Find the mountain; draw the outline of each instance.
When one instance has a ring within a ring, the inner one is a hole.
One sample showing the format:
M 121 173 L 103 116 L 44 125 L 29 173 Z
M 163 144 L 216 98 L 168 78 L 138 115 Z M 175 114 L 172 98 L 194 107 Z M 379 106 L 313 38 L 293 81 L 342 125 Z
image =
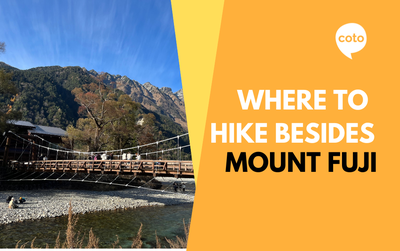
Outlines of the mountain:
M 0 69 L 13 70 L 18 70 L 18 69 L 7 64 L 3 62 L 0 62 Z
M 63 67 L 57 66 L 39 67 L 26 70 L 20 70 L 0 61 L 0 68 L 7 72 L 13 72 L 12 81 L 17 84 L 20 92 L 13 106 L 14 109 L 21 111 L 23 115 L 23 119 L 31 122 L 35 124 L 54 126 L 65 128 L 70 124 L 74 125 L 79 117 L 77 113 L 79 106 L 74 100 L 74 96 L 70 92 L 75 88 L 93 82 L 93 77 L 99 77 L 99 73 L 93 70 L 88 71 L 84 68 L 77 66 Z M 180 133 L 187 132 L 187 126 L 185 110 L 182 92 L 181 90 L 175 93 L 168 87 L 158 88 L 149 83 L 141 84 L 125 76 L 105 74 L 104 84 L 116 89 L 117 92 L 128 94 L 134 101 L 140 103 L 142 106 L 139 112 L 143 114 L 153 113 L 157 120 L 158 127 L 167 135 L 175 135 Z M 10 102 L 0 96 L 0 102 Z
M 150 84 L 150 83 L 141 84 L 134 80 L 129 79 L 127 76 L 113 75 L 106 73 L 106 77 L 104 83 L 120 90 L 129 95 L 133 101 L 140 103 L 147 109 L 169 117 L 179 124 L 187 131 L 187 123 L 182 89 L 175 93 L 172 92 L 171 88 L 167 87 L 159 88 Z M 93 70 L 88 71 L 82 68 L 92 76 L 98 78 L 100 74 Z

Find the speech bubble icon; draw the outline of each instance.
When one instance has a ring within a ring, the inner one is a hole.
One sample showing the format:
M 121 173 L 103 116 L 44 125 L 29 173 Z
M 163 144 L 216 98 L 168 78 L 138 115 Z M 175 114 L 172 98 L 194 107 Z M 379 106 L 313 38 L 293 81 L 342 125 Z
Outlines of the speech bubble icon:
M 364 29 L 361 25 L 354 23 L 349 23 L 342 26 L 337 30 L 336 35 L 336 42 L 338 47 L 343 54 L 352 60 L 351 54 L 357 52 L 361 50 L 365 47 L 367 41 L 367 37 L 366 33 Z

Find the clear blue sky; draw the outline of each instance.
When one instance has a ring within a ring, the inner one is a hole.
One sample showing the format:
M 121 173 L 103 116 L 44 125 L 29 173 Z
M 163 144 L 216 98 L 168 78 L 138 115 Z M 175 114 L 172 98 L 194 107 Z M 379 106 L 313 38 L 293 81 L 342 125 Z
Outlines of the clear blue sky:
M 167 0 L 28 0 L 0 0 L 0 42 L 6 42 L 6 54 L 0 54 L 0 60 L 19 69 L 27 69 L 42 66 L 80 66 L 90 70 L 103 71 L 112 74 L 124 75 L 141 83 L 149 82 L 158 87 L 171 87 L 174 92 L 182 88 L 173 22 L 171 3 Z

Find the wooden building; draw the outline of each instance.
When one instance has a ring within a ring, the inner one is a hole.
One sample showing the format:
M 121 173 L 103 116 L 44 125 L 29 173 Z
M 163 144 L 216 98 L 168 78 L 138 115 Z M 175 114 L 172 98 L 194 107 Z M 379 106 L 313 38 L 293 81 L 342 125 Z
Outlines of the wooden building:
M 62 143 L 62 137 L 67 137 L 67 132 L 61 128 L 39 125 L 35 125 L 27 121 L 7 121 L 8 124 L 12 125 L 12 130 L 5 135 L 3 135 L 9 138 L 0 147 L 0 158 L 7 161 L 16 160 L 22 161 L 31 160 L 35 160 L 42 156 L 51 154 L 44 148 L 38 147 L 35 144 L 56 149 L 59 147 L 58 144 Z M 30 144 L 31 141 L 34 144 Z

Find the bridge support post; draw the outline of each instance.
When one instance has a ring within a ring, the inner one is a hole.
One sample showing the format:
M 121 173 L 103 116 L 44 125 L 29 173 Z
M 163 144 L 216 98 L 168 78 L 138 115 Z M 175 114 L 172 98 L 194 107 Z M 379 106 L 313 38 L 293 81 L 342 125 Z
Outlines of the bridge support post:
M 31 161 L 36 161 L 38 158 L 37 149 L 35 140 L 33 140 L 33 144 L 30 146 L 32 147 L 31 154 Z
M 7 165 L 8 159 L 9 147 L 10 143 L 10 139 L 11 138 L 7 137 L 5 149 L 3 157 L 3 161 L 2 165 L 4 169 Z

